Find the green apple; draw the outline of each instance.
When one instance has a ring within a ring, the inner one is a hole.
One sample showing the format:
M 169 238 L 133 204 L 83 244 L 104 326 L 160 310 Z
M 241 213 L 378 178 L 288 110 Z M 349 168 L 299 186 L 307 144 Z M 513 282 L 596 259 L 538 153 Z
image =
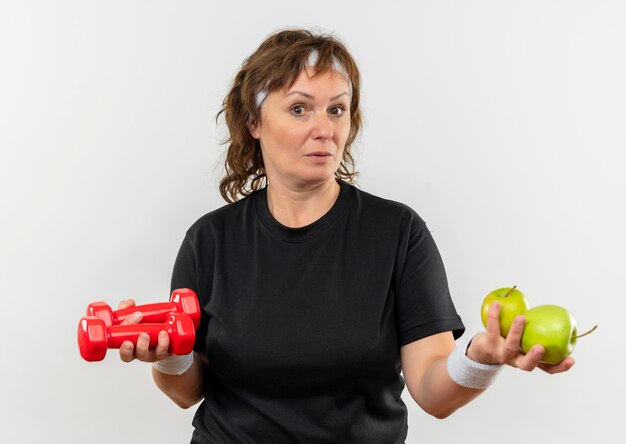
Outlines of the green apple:
M 498 289 L 491 292 L 484 298 L 481 310 L 481 317 L 483 325 L 487 326 L 488 311 L 490 306 L 494 301 L 498 301 L 501 307 L 499 316 L 501 337 L 506 337 L 516 316 L 523 314 L 529 309 L 529 303 L 524 294 L 514 286 L 512 288 L 508 287 Z
M 569 311 L 561 306 L 553 305 L 543 305 L 532 308 L 525 313 L 526 322 L 521 341 L 521 347 L 524 353 L 528 353 L 532 346 L 536 344 L 542 345 L 545 349 L 545 354 L 540 362 L 550 364 L 557 364 L 572 353 L 578 338 L 590 333 L 595 330 L 596 326 L 586 333 L 577 336 L 577 324 L 575 319 Z

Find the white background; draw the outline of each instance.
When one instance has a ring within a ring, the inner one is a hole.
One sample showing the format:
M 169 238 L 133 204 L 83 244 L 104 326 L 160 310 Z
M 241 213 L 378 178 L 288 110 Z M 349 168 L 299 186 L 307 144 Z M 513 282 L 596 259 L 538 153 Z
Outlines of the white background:
M 266 0 L 262 2 L 138 1 L 23 1 L 0 3 L 0 280 L 3 296 L 0 371 L 0 440 L 4 443 L 64 442 L 75 443 L 188 443 L 194 409 L 180 410 L 154 387 L 145 363 L 122 364 L 113 350 L 102 363 L 86 363 L 80 358 L 75 339 L 77 323 L 89 301 L 104 300 L 112 304 L 133 296 L 140 304 L 167 299 L 173 262 L 186 229 L 201 215 L 224 204 L 218 194 L 224 126 L 214 123 L 221 101 L 241 63 L 269 33 L 285 27 L 301 26 L 333 33 L 347 44 L 363 71 L 362 100 L 366 122 L 356 149 L 362 189 L 410 205 L 427 221 L 443 257 L 455 303 L 470 332 L 480 329 L 479 305 L 490 289 L 517 284 L 534 305 L 551 303 L 568 307 L 583 330 L 599 323 L 596 333 L 580 340 L 574 353 L 577 363 L 569 373 L 556 376 L 507 368 L 484 395 L 442 422 L 428 416 L 403 392 L 410 410 L 408 443 L 613 443 L 626 433 L 620 405 L 625 392 L 623 332 L 625 248 L 626 48 L 626 3 L 619 1 L 525 1 L 299 2 Z

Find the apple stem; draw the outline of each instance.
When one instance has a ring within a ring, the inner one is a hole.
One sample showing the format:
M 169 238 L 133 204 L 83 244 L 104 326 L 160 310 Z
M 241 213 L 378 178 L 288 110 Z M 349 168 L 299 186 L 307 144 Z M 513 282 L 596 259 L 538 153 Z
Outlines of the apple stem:
M 599 325 L 595 325 L 593 328 L 586 332 L 580 335 L 575 336 L 573 339 L 577 339 L 587 335 L 595 331 L 598 326 Z
M 505 298 L 508 297 L 511 292 L 516 288 L 516 285 L 515 285 L 510 289 L 509 290 L 503 297 Z

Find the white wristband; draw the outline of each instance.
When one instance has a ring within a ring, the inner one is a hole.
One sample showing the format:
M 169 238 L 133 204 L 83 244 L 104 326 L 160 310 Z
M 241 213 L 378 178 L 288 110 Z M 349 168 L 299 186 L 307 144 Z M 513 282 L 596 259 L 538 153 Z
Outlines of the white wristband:
M 194 351 L 186 355 L 173 355 L 163 360 L 157 361 L 152 364 L 153 368 L 162 373 L 170 375 L 180 375 L 186 372 L 192 366 L 194 359 Z
M 460 340 L 457 347 L 448 358 L 447 365 L 448 372 L 452 380 L 460 386 L 476 389 L 485 389 L 495 381 L 497 375 L 503 366 L 498 364 L 494 365 L 482 364 L 474 361 L 467 357 L 466 352 L 469 345 L 473 337 L 468 335 L 466 338 Z

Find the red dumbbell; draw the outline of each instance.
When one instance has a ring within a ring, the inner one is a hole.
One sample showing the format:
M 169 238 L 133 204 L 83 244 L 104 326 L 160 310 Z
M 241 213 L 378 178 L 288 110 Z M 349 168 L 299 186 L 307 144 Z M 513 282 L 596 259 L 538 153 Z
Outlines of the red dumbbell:
M 170 342 L 169 349 L 170 353 L 177 355 L 184 355 L 192 352 L 195 339 L 195 326 L 190 316 L 184 313 L 169 313 L 165 323 L 133 324 L 107 326 L 101 318 L 93 316 L 85 316 L 79 321 L 78 330 L 78 343 L 81 356 L 88 361 L 100 361 L 104 359 L 108 348 L 120 348 L 123 341 L 130 341 L 136 343 L 140 333 L 148 333 L 150 337 L 149 348 L 157 347 L 160 330 L 168 333 Z
M 143 315 L 141 323 L 147 323 L 164 322 L 168 314 L 172 312 L 187 313 L 192 319 L 196 329 L 199 327 L 201 315 L 199 302 L 196 294 L 193 290 L 186 288 L 173 290 L 169 302 L 162 302 L 128 307 L 123 309 L 116 310 L 112 310 L 110 306 L 104 302 L 100 301 L 89 304 L 86 313 L 87 316 L 95 316 L 101 318 L 107 326 L 119 325 L 127 318 L 135 312 L 141 312 Z

